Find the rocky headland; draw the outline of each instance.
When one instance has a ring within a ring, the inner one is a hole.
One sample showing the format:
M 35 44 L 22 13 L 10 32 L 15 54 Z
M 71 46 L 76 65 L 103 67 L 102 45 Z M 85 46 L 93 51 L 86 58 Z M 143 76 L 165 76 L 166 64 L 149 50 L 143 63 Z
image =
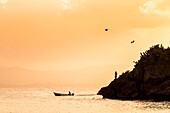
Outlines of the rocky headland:
M 161 45 L 155 45 L 145 52 L 141 54 L 140 61 L 139 59 L 136 63 L 135 61 L 134 69 L 131 71 L 125 71 L 127 72 L 121 74 L 118 78 L 114 79 L 107 87 L 103 87 L 98 93 L 98 95 L 102 95 L 104 99 L 105 98 L 113 99 L 130 100 L 144 100 L 163 101 L 170 101 L 170 48 L 165 48 Z

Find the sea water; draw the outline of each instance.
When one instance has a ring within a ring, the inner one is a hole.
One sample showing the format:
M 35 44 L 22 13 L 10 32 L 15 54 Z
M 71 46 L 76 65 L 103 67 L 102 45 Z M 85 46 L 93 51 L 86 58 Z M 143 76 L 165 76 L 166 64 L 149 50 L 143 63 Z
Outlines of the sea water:
M 170 113 L 170 102 L 161 102 L 139 101 L 124 101 L 107 99 L 103 99 L 101 95 L 96 95 L 99 89 L 91 88 L 0 88 L 0 113 Z M 74 92 L 76 96 L 54 96 L 53 92 L 69 93 L 67 92 L 69 91 Z

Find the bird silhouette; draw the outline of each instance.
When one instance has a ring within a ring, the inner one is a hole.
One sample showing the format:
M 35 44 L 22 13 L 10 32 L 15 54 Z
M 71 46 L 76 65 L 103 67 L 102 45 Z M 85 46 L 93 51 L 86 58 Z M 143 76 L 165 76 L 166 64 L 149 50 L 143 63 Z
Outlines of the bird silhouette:
M 108 29 L 105 29 L 105 31 L 108 31 Z
M 135 42 L 135 40 L 134 40 L 130 42 L 132 43 L 131 44 Z

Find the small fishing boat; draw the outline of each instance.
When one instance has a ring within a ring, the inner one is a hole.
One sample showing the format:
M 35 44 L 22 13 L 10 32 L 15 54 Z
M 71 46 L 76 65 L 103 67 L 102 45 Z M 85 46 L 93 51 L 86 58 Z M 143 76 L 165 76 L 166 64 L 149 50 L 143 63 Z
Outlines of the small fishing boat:
M 74 96 L 74 93 L 72 93 L 66 94 L 53 92 L 55 96 Z

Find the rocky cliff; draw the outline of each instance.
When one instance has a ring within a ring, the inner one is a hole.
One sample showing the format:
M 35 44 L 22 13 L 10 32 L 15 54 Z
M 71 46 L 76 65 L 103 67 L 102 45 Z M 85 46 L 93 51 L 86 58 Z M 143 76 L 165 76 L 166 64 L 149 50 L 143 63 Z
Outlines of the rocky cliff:
M 167 100 L 165 101 L 170 101 L 170 48 L 165 48 L 161 45 L 155 45 L 145 52 L 141 54 L 141 59 L 136 62 L 135 63 L 134 69 L 132 71 L 128 71 L 119 76 L 120 77 L 114 80 L 106 87 L 101 88 L 101 89 L 98 93 L 98 94 L 103 96 L 103 98 L 117 99 L 128 100 L 137 100 L 135 99 L 144 100 L 148 100 L 162 101 Z

